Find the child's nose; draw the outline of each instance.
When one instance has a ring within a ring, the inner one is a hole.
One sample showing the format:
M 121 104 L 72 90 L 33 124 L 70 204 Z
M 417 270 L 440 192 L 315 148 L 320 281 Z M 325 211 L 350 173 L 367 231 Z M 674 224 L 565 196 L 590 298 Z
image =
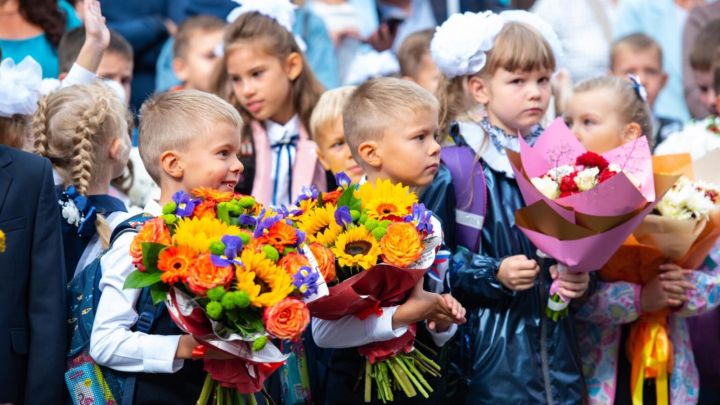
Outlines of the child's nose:
M 231 164 L 231 171 L 233 172 L 242 173 L 244 170 L 244 166 L 240 160 L 238 159 L 237 155 L 234 155 L 233 160 Z

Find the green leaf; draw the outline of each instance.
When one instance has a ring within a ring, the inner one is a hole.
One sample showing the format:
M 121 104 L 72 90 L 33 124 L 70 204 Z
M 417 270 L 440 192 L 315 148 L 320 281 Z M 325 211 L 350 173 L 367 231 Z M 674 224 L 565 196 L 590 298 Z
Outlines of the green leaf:
M 162 303 L 165 299 L 167 295 L 168 290 L 169 290 L 168 286 L 162 283 L 156 283 L 151 286 L 150 289 L 151 296 L 155 305 Z
M 338 207 L 343 206 L 347 206 L 350 210 L 354 210 L 361 211 L 361 201 L 354 196 L 355 188 L 353 187 L 349 187 L 345 189 L 338 200 Z
M 129 274 L 125 281 L 123 288 L 127 289 L 130 288 L 142 288 L 147 287 L 160 282 L 160 277 L 162 273 L 158 271 L 154 272 L 143 272 L 136 270 Z
M 149 273 L 160 272 L 157 268 L 158 259 L 159 253 L 167 247 L 162 244 L 147 242 L 141 244 L 143 260 L 143 264 L 145 268 L 145 273 Z

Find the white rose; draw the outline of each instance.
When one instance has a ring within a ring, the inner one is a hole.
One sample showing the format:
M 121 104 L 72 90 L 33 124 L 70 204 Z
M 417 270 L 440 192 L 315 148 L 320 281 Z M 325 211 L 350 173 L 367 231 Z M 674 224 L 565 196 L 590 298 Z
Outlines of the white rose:
M 589 190 L 593 188 L 597 185 L 597 178 L 600 170 L 596 167 L 592 167 L 587 169 L 580 171 L 574 179 L 577 186 L 580 191 L 585 191 Z
M 552 199 L 559 197 L 560 193 L 559 185 L 547 175 L 542 177 L 536 177 L 531 179 L 532 184 L 546 197 Z

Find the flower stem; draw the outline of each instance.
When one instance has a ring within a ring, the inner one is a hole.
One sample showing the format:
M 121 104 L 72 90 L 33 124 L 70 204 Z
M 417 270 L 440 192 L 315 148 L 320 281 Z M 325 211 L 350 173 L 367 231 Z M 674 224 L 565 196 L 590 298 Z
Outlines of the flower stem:
M 213 385 L 213 381 L 210 375 L 211 374 L 207 374 L 203 384 L 202 390 L 200 396 L 197 401 L 195 405 L 206 405 L 209 399 L 210 394 Z
M 411 382 L 415 389 L 417 389 L 423 397 L 428 398 L 429 396 L 427 392 L 422 385 L 415 376 L 408 368 L 405 363 L 404 360 L 405 355 L 402 354 L 393 358 L 393 359 L 397 365 L 401 368 L 403 372 Z
M 372 394 L 372 365 L 369 359 L 366 359 L 365 373 L 364 390 L 364 401 L 368 403 L 371 402 Z
M 394 364 L 394 360 L 398 360 L 394 357 L 393 357 L 385 361 L 396 379 L 397 379 L 403 391 L 407 397 L 413 397 L 417 395 L 417 393 L 414 388 L 409 378 L 405 373 L 403 369 Z

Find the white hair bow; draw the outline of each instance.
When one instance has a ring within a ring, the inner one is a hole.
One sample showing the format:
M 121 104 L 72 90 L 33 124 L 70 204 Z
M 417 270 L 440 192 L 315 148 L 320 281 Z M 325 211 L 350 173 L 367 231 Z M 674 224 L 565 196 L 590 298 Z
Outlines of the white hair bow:
M 245 13 L 256 12 L 271 18 L 277 22 L 292 34 L 293 25 L 295 20 L 295 11 L 297 6 L 292 3 L 288 0 L 232 0 L 240 5 L 229 12 L 226 19 L 230 24 Z M 300 36 L 294 35 L 300 49 L 304 52 L 308 48 Z
M 0 64 L 0 116 L 10 117 L 16 114 L 27 115 L 32 114 L 36 110 L 42 83 L 42 69 L 39 63 L 35 61 L 32 57 L 27 56 L 20 63 L 16 64 L 12 59 L 8 58 L 4 59 Z

